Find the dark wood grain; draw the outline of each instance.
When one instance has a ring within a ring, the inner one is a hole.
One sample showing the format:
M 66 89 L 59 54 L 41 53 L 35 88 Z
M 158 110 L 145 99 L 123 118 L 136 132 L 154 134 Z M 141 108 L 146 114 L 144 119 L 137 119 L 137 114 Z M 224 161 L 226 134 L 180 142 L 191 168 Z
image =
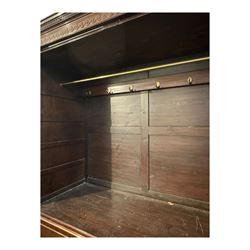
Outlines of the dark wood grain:
M 112 134 L 89 134 L 88 143 L 88 174 L 89 176 L 123 184 L 134 186 L 140 186 L 140 135 Z
M 209 237 L 209 61 L 188 64 L 87 82 L 74 86 L 63 87 L 61 83 L 88 77 L 191 59 L 209 55 L 209 13 L 150 13 L 101 31 L 94 34 L 90 32 L 86 37 L 73 41 L 57 48 L 43 48 L 41 56 L 41 189 L 42 211 L 51 217 L 41 221 L 41 232 L 43 236 L 66 236 L 59 228 L 65 223 L 92 235 L 103 237 L 144 237 Z M 66 29 L 62 21 L 60 30 Z M 160 82 L 160 88 L 156 89 L 156 82 Z M 191 83 L 187 82 L 188 77 L 193 78 Z M 134 91 L 128 90 L 131 84 Z M 109 86 L 112 93 L 106 92 Z M 100 186 L 89 184 L 91 182 Z
M 41 237 L 66 237 L 63 234 L 55 230 L 54 230 L 47 226 L 41 223 L 40 234 L 41 232 Z
M 70 167 L 67 166 L 67 164 L 63 165 L 60 167 L 55 170 L 57 171 L 45 171 L 40 173 L 42 173 L 41 178 L 41 196 L 49 195 L 50 194 L 64 188 L 64 187 L 68 186 L 73 183 L 83 179 L 85 178 L 85 171 L 84 161 L 76 161 L 76 163 L 74 164 L 69 163 Z
M 61 72 L 60 74 L 55 74 L 55 73 L 52 68 L 50 68 L 43 64 L 41 68 L 41 94 L 46 95 L 51 95 L 63 97 L 73 98 L 77 96 L 79 96 L 79 90 L 77 87 L 73 88 L 65 88 L 58 84 L 62 79 L 66 79 L 65 72 Z
M 50 142 L 61 141 L 77 139 L 81 138 L 85 138 L 86 135 L 85 124 L 84 122 L 43 122 L 42 120 L 41 125 L 41 140 L 43 143 L 46 142 Z
M 61 72 L 58 74 L 51 68 L 42 61 L 41 66 L 41 199 L 46 200 L 52 196 L 64 191 L 68 188 L 73 187 L 85 178 L 85 144 L 86 132 L 84 118 L 85 120 L 85 114 L 84 103 L 79 97 L 79 89 L 75 88 L 75 89 L 70 88 L 66 89 L 60 86 L 59 81 L 68 78 L 69 72 Z
M 80 238 L 85 237 L 94 237 L 94 236 L 75 227 L 64 222 L 54 218 L 46 214 L 42 213 L 41 214 L 41 237 L 76 237 Z
M 87 184 L 89 185 L 82 185 L 74 189 L 59 196 L 53 200 L 42 205 L 42 212 L 96 236 L 107 237 L 143 237 L 185 237 L 189 236 L 196 237 L 209 237 L 209 227 L 208 213 L 205 211 L 180 206 L 166 202 L 137 195 L 108 189 Z
M 81 179 L 80 179 L 69 184 L 70 185 L 65 185 L 61 188 L 46 194 L 47 195 L 42 195 L 42 191 L 41 194 L 41 203 L 42 203 L 56 196 L 65 192 L 66 191 L 76 187 L 83 183 L 87 181 L 87 179 L 85 178 Z M 41 179 L 41 188 L 43 184 L 42 182 L 42 178 Z M 49 172 L 54 170 L 50 169 L 49 169 L 48 173 Z M 70 165 L 72 164 L 70 163 L 69 163 Z M 47 171 L 46 169 L 45 171 Z M 42 176 L 42 174 L 40 175 Z
M 83 89 L 83 96 L 92 96 L 107 95 L 111 95 L 106 91 L 110 88 L 111 94 L 130 93 L 130 86 L 133 86 L 133 92 L 143 91 L 148 90 L 156 90 L 156 83 L 159 82 L 161 89 L 174 87 L 185 86 L 189 86 L 188 78 L 191 77 L 192 79 L 192 85 L 203 84 L 207 84 L 209 81 L 209 77 L 208 70 L 199 70 L 201 71 L 186 72 L 186 73 L 170 75 L 152 78 L 145 79 L 136 81 L 128 81 L 124 83 L 120 83 L 109 85 L 111 84 L 104 84 L 96 86 L 89 86 Z
M 46 96 L 42 95 L 41 98 L 41 117 L 42 121 L 78 121 L 82 122 L 84 119 L 84 106 L 82 102 L 69 99 L 60 98 L 56 98 L 52 96 Z
M 149 100 L 150 106 L 149 105 L 150 115 L 150 126 L 208 126 L 209 122 L 209 89 L 207 85 L 199 86 L 183 87 L 163 90 L 161 91 L 150 92 L 149 96 Z
M 92 124 L 95 126 L 114 126 L 121 127 L 119 126 L 128 127 L 133 127 L 140 126 L 140 94 L 132 94 L 130 95 L 125 95 L 107 96 L 95 98 L 88 99 L 88 106 L 91 108 L 88 112 L 88 124 L 89 128 Z
M 191 198 L 204 201 L 208 201 L 209 185 L 209 142 L 208 137 L 177 136 L 176 136 L 150 136 L 150 190 L 176 195 L 178 196 Z
M 69 162 L 70 162 L 84 158 L 86 154 L 85 153 L 85 140 L 81 139 L 80 140 L 66 141 L 56 142 L 52 143 L 48 143 L 42 144 L 41 159 L 41 169 L 46 169 L 52 167 Z

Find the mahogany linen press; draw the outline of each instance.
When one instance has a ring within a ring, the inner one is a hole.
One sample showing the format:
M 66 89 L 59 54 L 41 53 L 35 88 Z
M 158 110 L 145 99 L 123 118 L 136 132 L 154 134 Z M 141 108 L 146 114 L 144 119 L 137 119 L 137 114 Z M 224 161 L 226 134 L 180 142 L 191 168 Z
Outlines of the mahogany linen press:
M 41 237 L 209 237 L 209 13 L 55 13 L 41 20 Z

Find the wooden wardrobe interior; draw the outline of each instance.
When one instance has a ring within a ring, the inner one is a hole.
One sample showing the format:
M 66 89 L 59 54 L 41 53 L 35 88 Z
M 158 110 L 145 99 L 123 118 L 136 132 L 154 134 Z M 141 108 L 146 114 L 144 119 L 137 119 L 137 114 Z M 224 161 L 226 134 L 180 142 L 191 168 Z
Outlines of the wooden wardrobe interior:
M 83 31 L 69 33 L 66 37 L 42 44 L 41 49 L 41 215 L 41 235 L 45 237 L 71 237 L 114 236 L 181 237 L 185 236 L 208 237 L 209 233 L 209 13 L 122 13 L 107 20 L 98 22 L 106 13 L 67 13 L 69 19 L 54 26 L 51 20 L 42 24 L 42 36 L 48 34 L 56 34 L 57 29 L 62 29 L 68 25 L 70 31 L 71 24 L 82 26 L 76 22 L 82 18 L 86 24 L 93 15 L 97 24 Z

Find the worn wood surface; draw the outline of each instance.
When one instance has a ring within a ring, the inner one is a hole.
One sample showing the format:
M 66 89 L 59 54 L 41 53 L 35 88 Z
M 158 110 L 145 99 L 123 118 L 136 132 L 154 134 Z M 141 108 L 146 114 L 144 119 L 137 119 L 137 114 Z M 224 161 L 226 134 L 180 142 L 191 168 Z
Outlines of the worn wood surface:
M 107 126 L 122 127 L 136 127 L 140 126 L 140 94 L 126 94 L 122 95 L 107 96 L 96 98 L 92 98 L 88 100 L 88 104 L 89 108 L 88 113 L 88 127 L 97 126 L 103 127 Z
M 207 84 L 200 86 L 195 86 L 175 88 L 156 92 L 150 92 L 149 97 L 149 105 L 150 109 L 149 113 L 150 135 L 149 143 L 150 155 L 150 190 L 208 202 L 209 200 L 209 89 Z
M 50 168 L 45 171 L 41 171 L 41 195 L 42 197 L 46 195 L 48 195 L 66 187 L 73 183 L 78 181 L 79 180 L 83 180 L 85 177 L 85 164 L 84 160 L 80 160 L 70 163 L 66 163 L 62 165 L 56 167 Z
M 158 192 L 171 194 L 183 197 L 191 198 L 204 201 L 208 201 L 209 183 L 209 148 L 208 137 L 177 136 L 164 136 L 150 136 L 150 189 Z
M 41 196 L 42 200 L 61 191 L 65 191 L 65 188 L 74 185 L 85 178 L 85 162 L 86 158 L 85 147 L 86 134 L 85 127 L 85 111 L 83 101 L 77 96 L 77 90 L 67 89 L 61 88 L 58 82 L 63 76 L 64 72 L 60 75 L 55 74 L 52 69 L 48 69 L 47 65 L 42 62 L 41 77 Z
M 154 193 L 161 193 L 165 195 L 179 196 L 185 205 L 192 203 L 189 199 L 204 202 L 209 202 L 209 89 L 208 84 L 204 84 L 144 92 L 96 97 L 87 99 L 89 107 L 87 125 L 88 123 L 88 177 L 123 185 L 125 190 L 130 189 L 129 186 L 141 189 L 141 193 L 148 191 Z M 173 79 L 179 79 L 176 74 Z
M 65 193 L 42 205 L 42 212 L 96 236 L 103 237 L 152 237 L 185 237 L 189 236 L 196 237 L 205 237 L 209 236 L 209 225 L 208 212 L 201 210 L 193 209 L 137 195 L 108 189 L 88 184 L 84 184 Z
M 56 122 L 58 121 L 52 122 L 48 122 L 42 121 L 41 124 L 41 132 L 42 130 L 41 137 L 41 142 L 44 143 L 62 141 L 67 141 L 74 140 L 80 138 L 84 138 L 86 133 L 85 128 L 85 123 L 83 122 Z
M 154 70 L 138 74 L 93 82 L 93 95 L 103 95 L 107 87 L 111 86 L 117 95 L 110 95 L 84 98 L 78 97 L 90 90 L 88 84 L 82 89 L 63 88 L 59 83 L 94 75 L 115 72 L 125 69 L 148 65 L 200 53 L 209 54 L 209 14 L 182 14 L 150 14 L 127 23 L 85 38 L 53 50 L 42 53 L 41 90 L 41 151 L 41 188 L 42 196 L 45 200 L 82 182 L 88 177 L 100 185 L 104 184 L 111 188 L 105 188 L 84 184 L 67 192 L 42 205 L 42 211 L 51 216 L 97 236 L 185 236 L 204 237 L 209 236 L 209 218 L 208 211 L 191 208 L 196 207 L 209 209 L 209 87 L 208 62 L 186 65 L 165 69 Z M 158 80 L 164 89 L 150 90 Z M 129 85 L 142 92 L 130 93 L 128 89 Z M 187 81 L 189 75 L 194 79 L 190 87 Z M 42 230 L 49 235 L 48 227 Z M 176 204 L 187 204 L 189 208 Z M 120 191 L 114 190 L 115 186 L 119 187 Z
M 53 122 L 57 121 L 66 122 L 77 122 L 75 121 L 82 122 L 84 119 L 84 107 L 82 101 L 69 99 L 62 98 L 58 98 L 54 96 L 42 95 L 41 98 L 41 117 L 42 121 Z
M 141 150 L 141 131 L 140 127 L 141 121 L 141 98 L 140 94 L 126 95 L 107 96 L 91 98 L 87 100 L 88 110 L 88 118 L 87 122 L 88 130 L 88 176 L 108 181 L 137 187 L 141 186 L 140 180 L 141 172 L 140 170 L 141 162 L 140 154 Z
M 209 105 L 209 89 L 207 84 L 202 86 L 197 86 L 183 87 L 150 92 L 149 96 L 149 100 L 150 118 L 149 123 L 151 127 L 164 126 L 208 126 L 209 122 L 209 117 L 208 113 Z
M 41 216 L 41 237 L 76 237 L 80 238 L 85 237 L 94 237 L 94 236 L 77 228 L 73 227 L 73 226 L 61 221 L 54 218 L 48 215 L 42 213 Z
M 102 134 L 98 133 L 96 134 L 89 134 L 88 141 L 88 176 L 98 178 L 132 186 L 140 186 L 140 135 L 118 134 Z
M 140 187 L 130 186 L 123 184 L 119 183 L 91 177 L 88 177 L 86 181 L 88 183 L 96 185 L 113 189 L 131 193 L 134 194 L 141 195 L 147 197 L 174 203 L 176 204 L 183 205 L 190 207 L 192 207 L 204 210 L 209 211 L 209 204 L 208 202 L 190 198 L 184 197 L 179 196 L 167 193 L 159 192 L 144 188 L 143 185 L 140 189 Z
M 69 162 L 70 162 L 84 158 L 85 158 L 85 140 L 81 139 L 77 140 L 75 140 L 65 141 L 45 143 L 42 144 L 41 157 L 41 169 L 46 169 L 52 167 Z

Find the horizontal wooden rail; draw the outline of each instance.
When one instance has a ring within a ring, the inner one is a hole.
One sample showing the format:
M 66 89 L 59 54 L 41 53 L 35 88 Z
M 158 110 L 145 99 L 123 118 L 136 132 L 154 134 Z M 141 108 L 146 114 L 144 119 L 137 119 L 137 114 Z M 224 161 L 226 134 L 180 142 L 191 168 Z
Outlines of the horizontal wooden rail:
M 83 88 L 83 92 L 82 95 L 88 97 L 98 96 L 105 95 L 109 95 L 127 93 L 132 93 L 142 91 L 146 91 L 177 87 L 195 85 L 205 84 L 209 84 L 209 69 L 202 70 L 194 71 L 178 74 L 163 76 L 152 78 L 143 79 L 141 80 L 131 81 L 119 84 L 105 84 Z
M 198 62 L 209 60 L 209 57 L 201 57 L 203 58 L 199 58 L 182 61 L 159 65 L 148 67 L 132 70 L 120 72 L 112 74 L 108 74 L 94 77 L 88 78 L 86 78 L 78 80 L 62 83 L 60 83 L 61 86 L 77 84 L 90 81 L 108 78 L 118 76 L 131 74 L 141 72 L 158 69 L 176 66 L 186 64 Z

